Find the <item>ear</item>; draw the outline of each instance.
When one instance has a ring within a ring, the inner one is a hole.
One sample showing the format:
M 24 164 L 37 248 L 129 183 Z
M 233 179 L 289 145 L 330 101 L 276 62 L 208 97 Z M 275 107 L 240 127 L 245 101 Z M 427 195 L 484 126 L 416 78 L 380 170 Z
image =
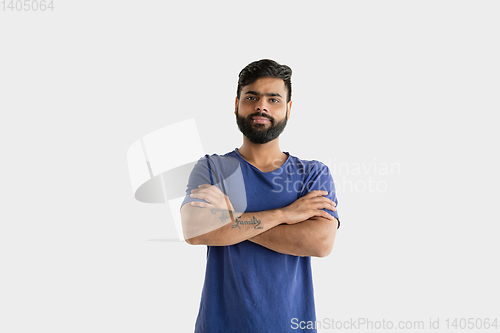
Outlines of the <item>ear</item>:
M 236 111 L 238 107 L 238 101 L 239 103 L 237 96 L 235 99 L 235 109 L 234 113 L 236 116 L 236 112 L 238 111 Z
M 292 101 L 289 101 L 288 103 L 287 118 L 290 119 L 290 114 L 292 105 Z

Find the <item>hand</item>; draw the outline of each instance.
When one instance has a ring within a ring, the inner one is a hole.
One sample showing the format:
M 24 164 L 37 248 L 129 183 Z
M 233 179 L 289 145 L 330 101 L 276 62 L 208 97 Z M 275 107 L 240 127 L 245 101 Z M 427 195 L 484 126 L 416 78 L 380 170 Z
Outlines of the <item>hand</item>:
M 332 211 L 336 211 L 336 205 L 331 199 L 323 197 L 329 193 L 326 191 L 317 190 L 310 192 L 304 196 L 298 199 L 288 206 L 281 209 L 285 214 L 285 224 L 293 224 L 304 221 L 312 217 L 317 216 L 326 218 L 330 220 L 336 219 L 328 213 L 321 209 L 328 209 Z
M 204 208 L 210 208 L 221 209 L 231 211 L 235 211 L 230 201 L 228 196 L 223 193 L 217 186 L 213 185 L 206 184 L 202 184 L 196 189 L 191 190 L 191 198 L 203 199 L 207 202 L 194 201 L 190 202 L 191 206 L 199 207 Z

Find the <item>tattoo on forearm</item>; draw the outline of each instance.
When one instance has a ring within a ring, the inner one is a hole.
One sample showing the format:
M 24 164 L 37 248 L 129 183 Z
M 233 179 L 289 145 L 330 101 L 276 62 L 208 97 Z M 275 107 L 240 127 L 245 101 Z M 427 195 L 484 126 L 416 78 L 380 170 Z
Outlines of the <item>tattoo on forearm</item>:
M 260 223 L 262 222 L 254 217 L 256 216 L 253 216 L 251 220 L 246 221 L 242 221 L 238 219 L 235 220 L 235 224 L 231 227 L 233 228 L 237 228 L 236 227 L 240 229 L 240 225 L 254 225 L 254 229 L 263 229 L 263 227 L 258 225 L 262 224 Z
M 232 228 L 236 228 L 241 229 L 240 225 L 253 225 L 255 230 L 256 229 L 264 229 L 262 228 L 264 227 L 260 226 L 261 222 L 262 221 L 258 220 L 254 215 L 251 220 L 243 221 L 238 218 L 234 219 L 234 214 L 237 213 L 233 211 L 229 211 L 225 209 L 220 209 L 214 208 L 210 210 L 213 216 L 214 215 L 220 214 L 219 219 L 220 219 L 222 223 L 226 223 L 229 219 L 232 221 L 234 221 L 234 225 L 232 225 Z
M 222 209 L 214 209 L 216 208 L 212 209 L 211 210 L 212 215 L 216 215 L 217 213 L 221 213 L 221 216 L 219 216 L 219 220 L 220 219 L 222 223 L 224 223 L 229 219 L 233 220 L 233 214 L 234 212 Z

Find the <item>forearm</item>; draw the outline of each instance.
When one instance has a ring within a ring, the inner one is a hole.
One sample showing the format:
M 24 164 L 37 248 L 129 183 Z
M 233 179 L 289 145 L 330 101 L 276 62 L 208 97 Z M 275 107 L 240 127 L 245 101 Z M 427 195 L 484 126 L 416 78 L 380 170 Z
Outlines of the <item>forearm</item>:
M 188 218 L 183 219 L 184 235 L 188 243 L 194 245 L 226 246 L 236 244 L 240 242 L 256 236 L 271 229 L 282 222 L 283 216 L 281 210 L 272 210 L 257 212 L 242 213 L 230 212 L 220 209 L 208 209 L 193 207 L 189 207 L 190 213 Z M 207 229 L 206 225 L 211 226 Z
M 331 252 L 336 234 L 338 223 L 336 219 L 332 221 L 321 217 L 314 217 L 299 223 L 293 224 L 281 224 L 269 230 L 251 238 L 248 240 L 280 253 L 298 256 L 308 256 L 325 257 Z
M 276 251 L 288 254 L 304 256 L 325 256 L 330 253 L 336 230 L 336 219 L 323 209 L 336 210 L 336 204 L 330 199 L 324 197 L 329 192 L 318 190 L 312 191 L 299 198 L 289 205 L 280 209 L 249 213 L 240 213 L 232 212 L 233 208 L 228 196 L 223 193 L 215 185 L 202 184 L 196 189 L 191 190 L 190 197 L 204 201 L 192 201 L 188 204 L 184 204 L 181 209 L 181 215 L 184 237 L 189 244 L 202 244 L 216 246 L 223 246 L 232 245 L 267 232 L 283 223 L 287 224 L 269 233 L 271 234 L 252 240 L 255 242 Z M 210 216 L 215 211 L 219 211 L 220 216 Z

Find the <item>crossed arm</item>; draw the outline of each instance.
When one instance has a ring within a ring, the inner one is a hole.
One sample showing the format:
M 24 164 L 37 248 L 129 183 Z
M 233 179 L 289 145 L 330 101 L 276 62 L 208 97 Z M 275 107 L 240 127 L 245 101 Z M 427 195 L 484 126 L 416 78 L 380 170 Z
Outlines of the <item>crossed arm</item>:
M 190 244 L 200 244 L 216 246 L 232 245 L 244 240 L 248 240 L 277 252 L 298 256 L 312 256 L 323 257 L 328 255 L 332 249 L 338 224 L 337 219 L 321 209 L 336 210 L 335 203 L 325 197 L 327 191 L 313 191 L 284 208 L 258 212 L 242 213 L 235 212 L 228 198 L 216 186 L 205 184 L 192 191 L 191 197 L 205 200 L 205 202 L 194 201 L 184 205 L 181 210 L 181 215 L 185 240 Z
M 258 235 L 248 239 L 248 240 L 280 253 L 298 256 L 307 256 L 326 257 L 331 253 L 336 235 L 338 225 L 338 221 L 335 217 L 331 220 L 323 217 L 313 217 L 302 222 L 294 224 L 281 224 Z

